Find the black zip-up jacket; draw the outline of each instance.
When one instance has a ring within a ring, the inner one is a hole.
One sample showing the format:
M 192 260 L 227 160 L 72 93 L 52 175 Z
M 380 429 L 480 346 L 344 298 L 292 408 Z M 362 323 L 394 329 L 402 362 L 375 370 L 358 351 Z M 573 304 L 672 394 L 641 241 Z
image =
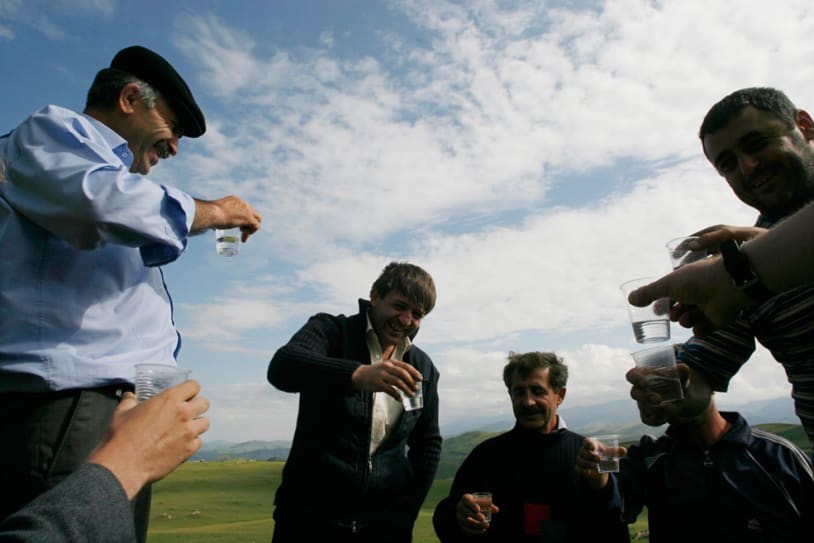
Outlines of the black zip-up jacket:
M 648 507 L 650 539 L 653 543 L 676 542 L 732 542 L 745 543 L 760 542 L 797 543 L 813 541 L 814 535 L 814 479 L 809 461 L 801 450 L 785 439 L 749 426 L 740 414 L 721 412 L 722 416 L 733 425 L 718 443 L 705 449 L 682 442 L 672 428 L 656 441 L 645 435 L 638 445 L 631 446 L 626 457 L 621 460 L 619 477 L 626 519 L 632 523 L 644 506 Z
M 373 455 L 369 455 L 373 399 L 372 393 L 353 390 L 350 375 L 362 364 L 371 364 L 366 337 L 368 301 L 359 300 L 359 313 L 353 316 L 316 314 L 270 360 L 267 375 L 269 382 L 280 390 L 300 393 L 298 419 L 292 446 L 275 499 L 275 516 L 288 515 L 341 525 L 387 524 L 396 531 L 410 530 L 432 483 L 439 462 L 442 440 L 438 425 L 438 373 L 431 360 L 421 349 L 413 345 L 402 359 L 422 373 L 424 405 L 422 409 L 402 413 L 395 427 Z

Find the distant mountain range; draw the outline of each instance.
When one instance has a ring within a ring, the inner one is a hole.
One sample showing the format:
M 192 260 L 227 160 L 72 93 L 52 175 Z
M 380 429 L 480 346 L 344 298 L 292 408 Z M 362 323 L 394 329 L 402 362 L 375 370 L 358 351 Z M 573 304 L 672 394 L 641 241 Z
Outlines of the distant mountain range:
M 643 425 L 639 420 L 637 408 L 632 400 L 621 400 L 584 407 L 564 407 L 559 411 L 570 429 L 585 435 L 601 433 L 619 433 L 624 441 L 638 440 L 642 434 L 660 435 L 666 427 L 655 428 Z M 475 444 L 496 433 L 508 430 L 515 424 L 512 416 L 488 419 L 474 418 L 461 419 L 447 424 L 441 428 L 446 444 L 455 446 L 445 447 L 438 476 L 458 465 Z M 269 460 L 286 461 L 290 447 L 290 441 L 250 441 L 238 443 L 219 440 L 205 443 L 191 460 L 220 461 L 243 459 L 265 461 Z M 772 423 L 786 423 L 799 426 L 799 419 L 794 415 L 793 402 L 788 396 L 774 399 L 751 402 L 743 405 L 731 406 L 719 401 L 720 410 L 737 410 L 753 425 Z
M 287 459 L 290 448 L 290 441 L 261 441 L 257 440 L 238 443 L 220 440 L 211 442 L 204 442 L 200 450 L 192 457 L 190 461 L 223 461 L 241 459 L 268 461 L 278 460 L 283 462 Z
M 619 400 L 590 406 L 568 407 L 567 402 L 558 410 L 571 430 L 586 435 L 601 433 L 618 433 L 625 439 L 638 439 L 642 434 L 660 435 L 667 427 L 650 427 L 641 423 L 635 403 L 631 400 Z M 781 397 L 772 399 L 757 401 L 739 405 L 729 405 L 718 399 L 719 410 L 727 411 L 738 411 L 750 424 L 779 423 L 799 424 L 799 420 L 794 413 L 793 403 L 790 397 Z M 489 420 L 468 418 L 448 423 L 442 427 L 442 436 L 449 437 L 472 431 L 494 432 L 507 430 L 513 427 L 514 419 L 511 414 Z

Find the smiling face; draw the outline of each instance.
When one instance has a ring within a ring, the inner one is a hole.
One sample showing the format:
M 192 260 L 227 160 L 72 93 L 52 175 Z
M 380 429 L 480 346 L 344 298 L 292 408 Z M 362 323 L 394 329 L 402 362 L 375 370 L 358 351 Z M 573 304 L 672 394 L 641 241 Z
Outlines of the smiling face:
M 372 325 L 379 339 L 380 345 L 384 349 L 391 345 L 400 345 L 406 337 L 414 337 L 418 330 L 424 314 L 410 299 L 398 292 L 391 290 L 382 298 L 378 297 L 375 292 L 371 292 L 371 305 L 369 311 L 369 317 Z
M 782 218 L 796 210 L 814 197 L 814 149 L 810 143 L 814 136 L 814 122 L 805 111 L 798 111 L 795 126 L 790 129 L 784 122 L 773 115 L 751 106 L 747 106 L 720 129 L 705 136 L 703 142 L 704 154 L 726 180 L 740 200 L 775 220 Z
M 566 392 L 565 386 L 556 391 L 549 385 L 549 377 L 550 367 L 534 369 L 529 375 L 523 377 L 516 369 L 512 375 L 509 391 L 517 426 L 542 433 L 551 433 L 557 428 L 557 409 L 564 399 Z
M 134 173 L 146 174 L 161 160 L 177 154 L 179 141 L 181 133 L 178 127 L 178 121 L 165 101 L 161 98 L 156 99 L 154 107 L 150 108 L 139 98 L 132 103 L 133 113 L 128 133 L 124 136 L 134 156 L 130 171 Z

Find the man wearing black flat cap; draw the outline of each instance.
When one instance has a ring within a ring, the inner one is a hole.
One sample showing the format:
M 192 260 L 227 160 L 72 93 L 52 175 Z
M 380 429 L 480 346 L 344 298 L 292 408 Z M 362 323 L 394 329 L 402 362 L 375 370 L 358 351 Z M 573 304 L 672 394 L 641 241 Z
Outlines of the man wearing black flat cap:
M 186 247 L 191 234 L 214 228 L 241 227 L 244 241 L 260 227 L 261 216 L 251 205 L 233 195 L 213 201 L 201 201 L 171 186 L 158 184 L 145 177 L 160 160 L 178 154 L 180 137 L 200 137 L 205 131 L 205 119 L 184 80 L 163 57 L 143 47 L 133 46 L 116 53 L 109 67 L 99 71 L 88 93 L 85 111 L 81 114 L 52 104 L 33 114 L 10 133 L 0 137 L 0 245 L 5 248 L 0 271 L 0 468 L 0 520 L 55 485 L 83 463 L 100 439 L 123 391 L 133 389 L 135 363 L 148 362 L 174 365 L 181 343 L 173 321 L 171 300 L 160 267 L 177 259 Z M 141 540 L 145 539 L 150 499 L 148 490 L 134 504 Z

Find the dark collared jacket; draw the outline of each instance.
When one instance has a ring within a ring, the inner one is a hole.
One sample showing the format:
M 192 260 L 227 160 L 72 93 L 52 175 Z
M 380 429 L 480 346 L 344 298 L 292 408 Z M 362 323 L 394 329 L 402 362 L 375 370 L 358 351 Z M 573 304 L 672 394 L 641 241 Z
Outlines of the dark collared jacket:
M 352 316 L 316 314 L 270 360 L 267 377 L 270 383 L 282 391 L 300 393 L 298 419 L 292 446 L 275 499 L 275 518 L 282 514 L 304 516 L 338 524 L 384 522 L 410 530 L 432 483 L 440 456 L 442 441 L 438 425 L 438 373 L 431 360 L 421 349 L 413 345 L 402 360 L 416 367 L 423 377 L 424 408 L 403 413 L 390 434 L 373 455 L 369 455 L 372 418 L 373 397 L 371 393 L 354 390 L 351 385 L 351 374 L 360 364 L 371 364 L 366 337 L 368 301 L 359 300 L 360 313 Z

